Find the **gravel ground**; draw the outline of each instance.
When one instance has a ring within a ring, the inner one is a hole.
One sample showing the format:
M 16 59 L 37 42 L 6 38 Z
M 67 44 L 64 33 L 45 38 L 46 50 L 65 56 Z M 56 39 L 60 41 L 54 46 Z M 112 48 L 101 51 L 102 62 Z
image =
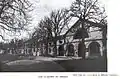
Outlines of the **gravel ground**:
M 0 65 L 2 69 L 3 73 L 4 71 L 13 72 L 106 72 L 107 70 L 107 63 L 104 59 L 103 57 L 97 58 L 90 58 L 83 60 L 79 57 L 59 57 L 55 58 L 49 57 L 28 57 L 24 58 L 23 56 L 23 59 L 19 59 L 10 61 L 3 65 Z

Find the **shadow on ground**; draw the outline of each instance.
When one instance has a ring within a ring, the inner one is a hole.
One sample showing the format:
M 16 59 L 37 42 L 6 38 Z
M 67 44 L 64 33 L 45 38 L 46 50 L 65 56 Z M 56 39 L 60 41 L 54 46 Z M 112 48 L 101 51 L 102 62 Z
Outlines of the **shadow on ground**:
M 56 61 L 58 63 L 67 70 L 65 71 L 67 72 L 107 72 L 107 61 L 103 58 L 105 57 L 99 57 L 101 58 L 91 59 L 77 60 L 70 60 Z
M 0 65 L 2 67 L 0 67 L 2 72 L 107 72 L 107 61 L 104 61 L 106 60 L 102 57 L 94 59 L 88 59 L 80 60 L 82 59 L 66 60 L 60 60 L 52 61 L 34 60 L 27 60 L 29 59 L 23 60 L 19 60 L 8 62 L 10 63 Z

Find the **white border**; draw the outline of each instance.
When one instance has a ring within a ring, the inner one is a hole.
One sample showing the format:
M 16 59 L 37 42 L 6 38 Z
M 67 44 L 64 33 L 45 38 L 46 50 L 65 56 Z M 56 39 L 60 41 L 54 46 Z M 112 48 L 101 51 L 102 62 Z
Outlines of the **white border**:
M 106 74 L 115 74 L 120 75 L 120 66 L 119 62 L 120 63 L 119 59 L 120 57 L 120 9 L 119 11 L 120 5 L 120 1 L 118 0 L 109 0 L 107 9 L 108 17 L 108 71 L 110 71 Z M 73 76 L 74 73 L 64 72 L 62 73 L 58 73 L 54 72 L 46 73 L 42 72 L 44 73 L 20 73 L 22 72 L 18 73 L 7 73 L 3 72 L 5 73 L 0 73 L 0 79 L 23 79 L 21 78 L 25 79 L 23 78 L 28 79 L 26 78 L 31 79 L 50 79 L 48 78 L 40 78 L 37 76 L 43 76 L 41 75 L 46 76 L 68 76 L 68 79 L 74 79 L 72 78 L 81 79 L 79 78 L 84 79 L 103 79 L 103 77 L 105 78 L 114 79 L 119 79 L 120 77 L 120 76 L 110 76 L 104 77 L 106 76 L 101 77 L 103 76 L 97 76 L 93 77 L 87 76 L 83 77 L 85 76 L 79 76 L 77 77 Z M 90 74 L 92 73 L 86 73 L 85 74 Z M 79 74 L 81 73 L 76 73 L 74 74 Z M 100 73 L 95 73 L 98 74 L 102 74 Z M 64 79 L 62 78 L 57 78 L 60 79 Z M 82 73 L 80 74 L 84 74 L 84 73 Z M 49 78 L 52 79 L 54 78 Z

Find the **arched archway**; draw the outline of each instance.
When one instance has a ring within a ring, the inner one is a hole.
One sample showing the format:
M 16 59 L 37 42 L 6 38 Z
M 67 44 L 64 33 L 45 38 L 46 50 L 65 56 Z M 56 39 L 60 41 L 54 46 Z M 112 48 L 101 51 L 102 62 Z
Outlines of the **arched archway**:
M 88 51 L 90 56 L 97 56 L 95 55 L 99 56 L 101 55 L 100 52 L 100 44 L 98 42 L 94 41 L 90 43 L 88 47 Z

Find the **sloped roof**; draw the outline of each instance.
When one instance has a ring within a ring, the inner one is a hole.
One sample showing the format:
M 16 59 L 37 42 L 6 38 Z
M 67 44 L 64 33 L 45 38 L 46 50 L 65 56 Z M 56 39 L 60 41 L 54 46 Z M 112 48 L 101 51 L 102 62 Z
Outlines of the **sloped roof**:
M 79 26 L 81 22 L 85 22 L 90 24 L 92 26 L 99 27 L 100 28 L 107 27 L 107 25 L 104 25 L 100 23 L 96 23 L 88 20 L 84 20 L 81 18 L 79 18 L 76 22 L 64 35 L 65 36 L 74 28 L 78 27 Z

